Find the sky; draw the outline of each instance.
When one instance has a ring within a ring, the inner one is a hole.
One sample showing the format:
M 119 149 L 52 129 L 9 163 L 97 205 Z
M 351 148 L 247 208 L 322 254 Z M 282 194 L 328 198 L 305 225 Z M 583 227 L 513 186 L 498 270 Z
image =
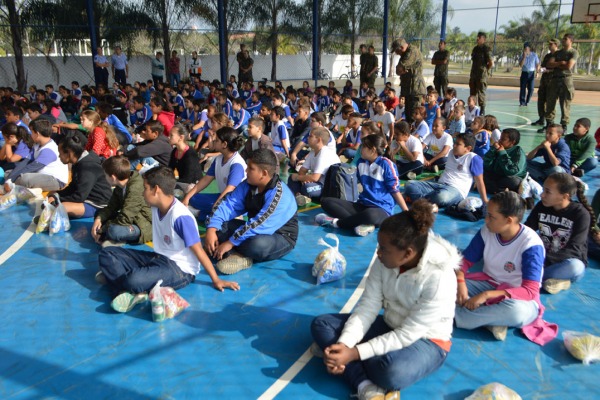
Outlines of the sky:
M 453 17 L 448 19 L 447 24 L 449 28 L 460 27 L 461 31 L 468 34 L 474 31 L 484 30 L 487 31 L 493 31 L 495 25 L 497 0 L 452 0 L 448 3 L 455 11 Z M 517 20 L 524 16 L 530 16 L 536 7 L 504 8 L 501 7 L 532 5 L 534 0 L 499 0 L 500 7 L 498 15 L 498 29 L 500 32 L 500 27 L 507 24 L 511 20 Z M 562 3 L 569 4 L 561 7 L 561 15 L 566 14 L 571 14 L 573 0 L 562 0 Z M 474 8 L 484 8 L 491 7 L 494 9 L 484 10 L 471 10 Z M 463 11 L 460 9 L 471 9 Z M 545 1 L 550 2 L 550 0 Z

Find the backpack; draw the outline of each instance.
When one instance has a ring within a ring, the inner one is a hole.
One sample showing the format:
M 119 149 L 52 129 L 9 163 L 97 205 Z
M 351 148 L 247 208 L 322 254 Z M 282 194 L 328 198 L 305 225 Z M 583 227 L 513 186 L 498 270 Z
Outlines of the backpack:
M 356 167 L 346 164 L 339 163 L 330 166 L 326 174 L 322 191 L 322 197 L 332 197 L 353 202 L 358 201 L 358 177 Z

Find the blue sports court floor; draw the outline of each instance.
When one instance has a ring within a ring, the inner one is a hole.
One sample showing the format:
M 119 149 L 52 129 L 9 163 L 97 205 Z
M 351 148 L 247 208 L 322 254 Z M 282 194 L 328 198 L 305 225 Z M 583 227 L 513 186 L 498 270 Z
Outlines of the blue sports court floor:
M 312 220 L 318 209 L 299 213 L 301 237 L 295 250 L 281 260 L 259 264 L 234 276 L 241 286 L 240 292 L 216 292 L 206 274 L 201 273 L 195 283 L 179 292 L 192 305 L 175 319 L 153 324 L 149 304 L 139 306 L 131 313 L 120 315 L 110 310 L 110 292 L 94 283 L 98 248 L 89 235 L 91 220 L 73 221 L 70 232 L 49 237 L 47 233 L 35 235 L 30 224 L 35 209 L 20 205 L 0 214 L 0 304 L 4 318 L 0 332 L 0 399 L 268 399 L 346 399 L 351 392 L 340 380 L 327 374 L 321 360 L 312 357 L 308 351 L 311 341 L 309 326 L 312 318 L 321 313 L 350 311 L 361 293 L 361 283 L 372 260 L 376 245 L 376 235 L 360 238 L 340 231 L 341 250 L 348 262 L 347 276 L 343 280 L 319 286 L 315 285 L 311 270 L 312 261 L 323 248 L 316 243 L 328 230 L 315 225 Z M 434 374 L 402 392 L 402 399 L 463 399 L 479 386 L 496 380 L 514 389 L 525 399 L 600 399 L 600 365 L 584 366 L 566 352 L 560 336 L 544 347 L 529 342 L 518 332 L 510 330 L 506 342 L 495 341 L 489 332 L 483 329 L 476 331 L 455 330 L 452 349 L 444 366 Z M 541 298 L 547 308 L 545 319 L 559 324 L 561 330 L 586 331 L 600 336 L 598 283 L 600 279 L 599 262 L 591 261 L 585 278 L 568 291 L 552 296 L 545 294 Z M 519 109 L 515 89 L 490 89 L 488 112 L 497 116 L 502 127 L 518 126 L 524 137 L 522 143 L 527 151 L 544 137 L 525 125 L 536 118 L 535 104 Z M 473 223 L 454 220 L 441 213 L 433 230 L 464 248 L 483 222 Z M 594 131 L 600 124 L 597 105 L 576 105 L 573 110 L 573 120 L 583 116 L 592 117 Z M 590 186 L 590 197 L 600 186 L 600 172 L 593 172 L 583 178 Z M 466 98 L 466 89 L 461 87 L 458 98 Z

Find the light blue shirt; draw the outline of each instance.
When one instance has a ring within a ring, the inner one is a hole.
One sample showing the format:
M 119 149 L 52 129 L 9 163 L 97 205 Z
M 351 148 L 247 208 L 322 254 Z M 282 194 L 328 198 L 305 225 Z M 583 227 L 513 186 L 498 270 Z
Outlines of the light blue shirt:
M 536 66 L 540 64 L 540 62 L 539 58 L 535 52 L 530 52 L 530 54 L 529 55 L 525 57 L 525 60 L 522 67 L 522 71 L 527 72 L 532 72 L 536 71 Z M 524 60 L 523 59 L 523 56 L 522 55 L 520 61 Z
M 121 53 L 120 55 L 114 54 L 111 57 L 112 65 L 114 66 L 115 70 L 123 70 L 126 68 L 127 62 L 127 58 L 125 54 Z

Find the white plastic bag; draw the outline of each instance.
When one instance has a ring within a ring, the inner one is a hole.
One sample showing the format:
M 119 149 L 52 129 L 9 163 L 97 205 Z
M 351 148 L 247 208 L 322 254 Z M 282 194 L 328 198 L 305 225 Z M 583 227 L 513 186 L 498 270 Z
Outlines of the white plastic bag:
M 562 334 L 565 346 L 571 355 L 579 360 L 583 361 L 583 364 L 588 365 L 593 362 L 600 361 L 600 337 L 583 332 L 569 331 L 564 331 Z
M 458 207 L 459 210 L 464 211 L 474 212 L 483 205 L 483 200 L 482 202 L 481 198 L 475 197 L 468 197 L 459 202 Z
M 161 322 L 165 320 L 166 316 L 164 300 L 161 291 L 161 285 L 163 281 L 161 278 L 156 284 L 150 292 L 149 297 L 151 302 L 152 316 L 154 322 Z
M 0 197 L 0 211 L 6 210 L 7 209 L 13 206 L 17 203 L 17 197 L 15 189 L 14 188 L 9 192 L 1 196 Z
M 70 222 L 67 211 L 64 206 L 60 201 L 58 195 L 55 195 L 57 205 L 54 211 L 50 221 L 49 232 L 50 236 L 61 231 L 66 231 L 70 230 Z
M 346 261 L 344 256 L 339 251 L 339 239 L 335 234 L 329 233 L 325 236 L 337 242 L 334 247 L 325 242 L 323 238 L 319 239 L 318 244 L 329 247 L 327 249 L 323 250 L 315 259 L 312 269 L 312 275 L 317 278 L 317 284 L 320 284 L 330 282 L 341 279 L 345 276 L 346 268 Z
M 43 202 L 42 207 L 43 209 L 39 217 L 36 229 L 36 233 L 40 233 L 45 231 L 48 227 L 55 210 L 55 206 L 49 203 L 46 198 Z
M 475 392 L 464 400 L 522 400 L 521 396 L 519 395 L 513 390 L 502 384 L 495 382 L 493 382 L 480 387 L 475 391 Z

